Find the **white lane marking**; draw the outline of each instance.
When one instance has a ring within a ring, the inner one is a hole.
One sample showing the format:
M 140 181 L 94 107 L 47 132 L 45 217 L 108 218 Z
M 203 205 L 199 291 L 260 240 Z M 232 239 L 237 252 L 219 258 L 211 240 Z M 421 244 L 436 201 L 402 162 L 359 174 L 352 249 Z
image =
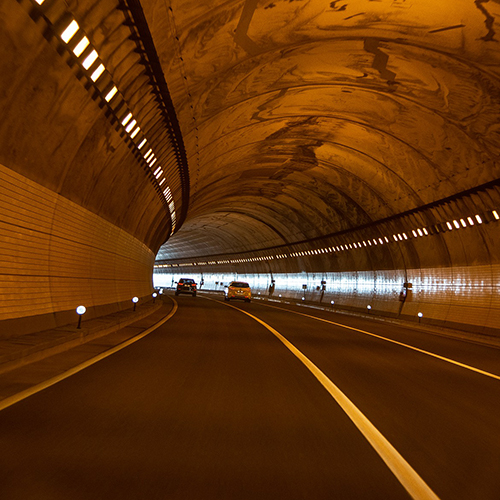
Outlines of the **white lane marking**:
M 364 415 L 330 379 L 312 362 L 300 351 L 276 330 L 262 320 L 243 310 L 228 304 L 224 304 L 245 314 L 259 323 L 276 336 L 311 372 L 335 400 L 374 449 L 413 499 L 418 500 L 440 500 L 437 496 L 392 445 Z
M 0 411 L 37 393 L 77 373 L 111 355 L 136 342 L 152 332 L 169 320 L 176 312 L 178 308 L 178 304 L 173 298 L 169 297 L 174 302 L 174 306 L 171 312 L 165 317 L 157 323 L 140 334 L 76 366 L 62 373 L 36 385 L 0 401 Z
M 299 315 L 334 325 L 340 327 L 351 330 L 383 340 L 427 355 L 446 362 L 495 379 L 500 381 L 500 376 L 463 363 L 413 346 L 394 340 L 369 332 L 321 318 L 290 310 L 264 304 L 259 304 L 264 306 Z

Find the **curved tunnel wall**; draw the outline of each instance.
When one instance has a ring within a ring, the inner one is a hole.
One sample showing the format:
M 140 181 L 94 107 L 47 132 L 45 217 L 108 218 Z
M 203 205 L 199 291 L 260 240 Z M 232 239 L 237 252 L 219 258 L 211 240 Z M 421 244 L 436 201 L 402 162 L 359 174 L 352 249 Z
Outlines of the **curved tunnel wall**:
M 122 229 L 75 203 L 0 165 L 0 237 L 1 272 L 2 276 L 0 291 L 0 325 L 2 334 L 16 334 L 42 330 L 74 322 L 76 317 L 75 310 L 79 305 L 85 305 L 87 309 L 86 318 L 92 318 L 130 306 L 132 296 L 145 297 L 151 292 L 151 272 L 155 256 L 145 244 Z
M 490 187 L 478 192 L 463 194 L 459 199 L 451 200 L 418 213 L 412 213 L 367 228 L 341 233 L 314 241 L 309 240 L 295 245 L 285 245 L 260 251 L 156 261 L 154 279 L 155 285 L 170 287 L 181 277 L 194 277 L 199 284 L 203 278 L 205 289 L 224 290 L 220 284 L 235 280 L 245 280 L 251 284 L 254 295 L 266 297 L 289 299 L 330 307 L 333 300 L 335 309 L 367 313 L 367 306 L 371 306 L 370 314 L 416 321 L 419 311 L 424 315 L 420 322 L 484 333 L 499 334 L 500 314 L 500 255 L 499 250 L 500 210 L 485 209 L 486 205 L 500 207 L 499 190 L 495 187 Z M 422 224 L 428 219 L 441 220 L 436 224 Z M 426 211 L 434 212 L 433 218 Z
M 379 271 L 277 273 L 266 272 L 256 273 L 243 273 L 235 271 L 218 272 L 213 269 L 202 272 L 185 267 L 182 272 L 160 273 L 154 275 L 155 286 L 170 288 L 182 277 L 192 277 L 199 283 L 203 280 L 202 290 L 213 290 L 222 292 L 229 282 L 235 280 L 247 281 L 251 287 L 254 298 L 266 298 L 322 307 L 335 311 L 346 311 L 369 314 L 376 317 L 388 317 L 486 334 L 499 334 L 500 314 L 500 303 L 497 284 L 500 280 L 500 265 L 428 269 L 385 270 Z M 417 313 L 422 314 L 420 321 Z
M 129 307 L 133 296 L 148 298 L 152 290 L 152 271 L 155 253 L 185 216 L 186 172 L 182 168 L 182 140 L 174 125 L 175 116 L 169 116 L 168 99 L 152 68 L 129 10 L 99 0 L 67 3 L 61 0 L 39 1 L 2 2 L 0 8 L 0 292 L 0 334 L 5 335 L 30 332 L 74 322 L 78 304 L 87 306 L 86 319 Z M 77 27 L 71 36 L 65 34 L 74 22 Z
M 136 285 L 145 294 L 150 292 L 152 256 L 157 254 L 157 266 L 183 266 L 226 278 L 235 272 L 260 286 L 274 274 L 277 288 L 290 296 L 300 295 L 295 286 L 305 274 L 312 293 L 319 274 L 337 304 L 363 311 L 366 296 L 373 302 L 373 313 L 413 317 L 412 303 L 425 304 L 426 319 L 449 323 L 458 311 L 453 305 L 467 306 L 476 292 L 481 313 L 459 320 L 475 328 L 492 328 L 498 311 L 499 233 L 494 213 L 499 209 L 499 97 L 498 2 L 443 1 L 439 11 L 430 2 L 351 2 L 340 8 L 337 2 L 243 2 L 239 0 L 200 1 L 116 0 L 11 0 L 0 5 L 0 162 L 2 175 L 0 293 L 12 303 L 2 310 L 3 325 L 40 317 L 55 325 L 84 295 L 95 312 L 124 307 Z M 26 283 L 39 280 L 45 298 L 20 304 L 13 297 L 17 288 L 31 294 Z M 420 302 L 399 302 L 402 275 L 411 285 Z M 78 21 L 77 35 L 63 43 L 62 34 L 71 19 Z M 99 57 L 86 68 L 84 62 L 94 48 Z M 90 44 L 78 55 L 79 42 L 85 34 Z M 92 78 L 101 61 L 106 66 L 102 77 Z M 460 275 L 468 288 L 455 286 Z M 165 96 L 166 79 L 173 97 Z

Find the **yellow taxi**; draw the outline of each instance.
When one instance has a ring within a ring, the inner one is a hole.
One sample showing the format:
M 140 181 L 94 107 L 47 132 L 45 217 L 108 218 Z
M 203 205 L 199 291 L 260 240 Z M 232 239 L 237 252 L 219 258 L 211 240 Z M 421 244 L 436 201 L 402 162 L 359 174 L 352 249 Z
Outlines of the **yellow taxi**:
M 243 300 L 246 302 L 251 302 L 251 290 L 249 284 L 245 282 L 237 281 L 231 281 L 227 287 L 224 291 L 225 295 L 224 300 L 228 301 L 232 299 L 238 299 Z

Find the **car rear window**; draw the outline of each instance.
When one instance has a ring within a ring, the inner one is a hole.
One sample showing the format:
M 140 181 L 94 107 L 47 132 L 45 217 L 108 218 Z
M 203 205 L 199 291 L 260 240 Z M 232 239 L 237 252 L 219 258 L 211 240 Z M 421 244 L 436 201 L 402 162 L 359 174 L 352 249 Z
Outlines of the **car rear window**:
M 230 286 L 240 288 L 249 288 L 249 284 L 244 282 L 232 282 Z
M 180 278 L 179 283 L 189 284 L 193 284 L 194 282 L 194 280 L 192 279 L 181 279 Z

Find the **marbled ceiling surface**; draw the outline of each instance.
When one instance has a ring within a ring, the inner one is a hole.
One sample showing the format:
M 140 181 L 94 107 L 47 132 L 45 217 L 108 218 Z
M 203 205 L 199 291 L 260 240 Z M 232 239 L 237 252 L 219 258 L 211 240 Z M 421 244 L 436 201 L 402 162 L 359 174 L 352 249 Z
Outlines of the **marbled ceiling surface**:
M 355 227 L 425 205 L 500 177 L 500 24 L 500 1 L 490 0 L 141 0 L 180 122 L 190 166 L 191 193 L 189 213 L 183 228 L 160 249 L 159 258 L 255 249 L 312 238 Z

